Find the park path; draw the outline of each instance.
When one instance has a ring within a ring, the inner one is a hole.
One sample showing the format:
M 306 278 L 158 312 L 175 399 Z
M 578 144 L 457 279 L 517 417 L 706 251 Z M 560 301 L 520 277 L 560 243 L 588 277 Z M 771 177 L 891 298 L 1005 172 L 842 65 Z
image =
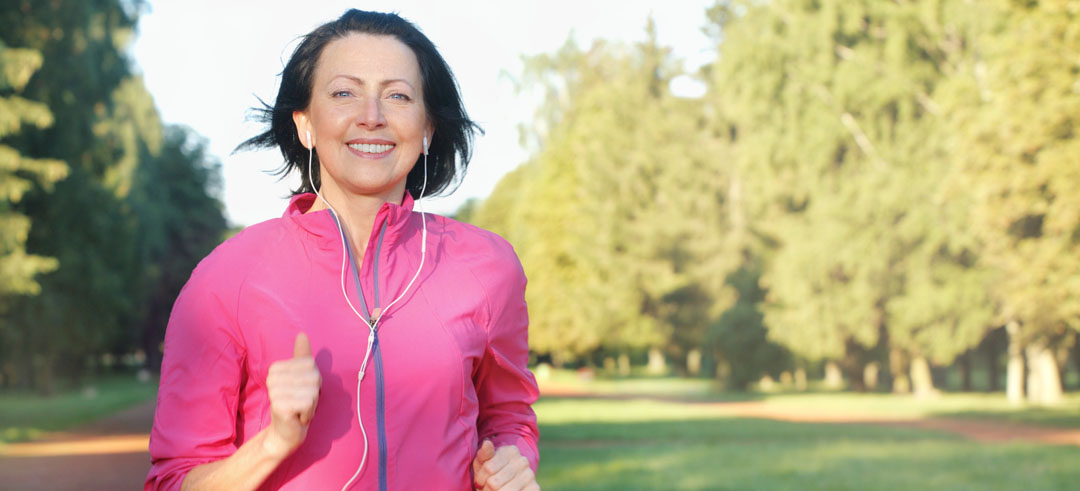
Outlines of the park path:
M 1059 428 L 1001 421 L 957 419 L 939 417 L 921 418 L 885 418 L 881 416 L 853 411 L 843 411 L 768 405 L 759 401 L 724 402 L 692 400 L 677 397 L 590 393 L 573 386 L 564 386 L 552 383 L 546 383 L 541 386 L 542 395 L 553 397 L 626 399 L 647 398 L 714 407 L 719 414 L 748 418 L 765 419 L 798 423 L 820 423 L 876 425 L 920 429 L 956 434 L 974 441 L 986 443 L 1025 442 L 1043 444 L 1080 446 L 1080 428 Z
M 11 444 L 0 447 L 0 490 L 139 490 L 149 468 L 150 459 L 147 448 L 155 404 L 149 402 L 118 413 L 94 423 L 69 432 L 51 434 L 34 442 Z M 1080 429 L 1054 428 L 996 421 L 963 420 L 942 418 L 910 419 L 887 419 L 863 413 L 771 406 L 757 401 L 721 402 L 689 401 L 677 398 L 655 397 L 664 400 L 712 406 L 720 414 L 749 418 L 808 423 L 867 424 L 931 430 L 957 434 L 972 440 L 986 443 L 1017 442 L 1080 446 Z M 630 399 L 644 397 L 639 395 L 586 393 L 575 387 L 564 387 L 546 383 L 541 386 L 543 397 Z

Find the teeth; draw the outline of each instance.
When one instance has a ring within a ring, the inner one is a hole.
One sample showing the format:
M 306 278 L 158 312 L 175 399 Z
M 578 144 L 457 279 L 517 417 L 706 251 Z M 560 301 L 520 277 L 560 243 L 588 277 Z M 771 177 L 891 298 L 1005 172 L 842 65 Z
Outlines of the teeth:
M 349 144 L 348 146 L 353 149 L 357 150 L 364 153 L 368 153 L 377 154 L 386 152 L 392 149 L 394 145 L 378 144 Z

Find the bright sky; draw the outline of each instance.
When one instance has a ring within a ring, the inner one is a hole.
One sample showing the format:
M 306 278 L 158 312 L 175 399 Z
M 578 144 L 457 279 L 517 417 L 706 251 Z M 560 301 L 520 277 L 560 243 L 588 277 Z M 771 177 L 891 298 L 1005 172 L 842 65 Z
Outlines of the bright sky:
M 436 45 L 458 78 L 467 111 L 487 132 L 477 140 L 467 176 L 458 190 L 449 197 L 425 199 L 426 210 L 448 215 L 469 197 L 486 198 L 501 176 L 523 162 L 527 156 L 518 143 L 517 123 L 531 119 L 536 101 L 514 94 L 512 84 L 503 73 L 520 74 L 522 55 L 554 52 L 572 34 L 580 46 L 588 46 L 595 38 L 631 42 L 643 39 L 647 16 L 654 15 L 661 43 L 673 49 L 692 69 L 713 59 L 710 41 L 700 32 L 710 0 L 622 1 L 557 0 L 533 1 L 458 0 L 445 2 L 413 0 L 350 2 L 341 1 L 293 2 L 241 0 L 152 0 L 150 10 L 141 17 L 134 55 L 165 122 L 185 124 L 208 139 L 210 153 L 223 163 L 224 199 L 228 218 L 233 225 L 248 225 L 281 215 L 296 179 L 279 180 L 267 173 L 282 164 L 278 151 L 231 153 L 237 144 L 260 131 L 260 126 L 245 120 L 246 111 L 257 104 L 256 95 L 271 104 L 277 93 L 278 75 L 296 44 L 296 38 L 341 15 L 348 8 L 396 12 L 419 26 Z

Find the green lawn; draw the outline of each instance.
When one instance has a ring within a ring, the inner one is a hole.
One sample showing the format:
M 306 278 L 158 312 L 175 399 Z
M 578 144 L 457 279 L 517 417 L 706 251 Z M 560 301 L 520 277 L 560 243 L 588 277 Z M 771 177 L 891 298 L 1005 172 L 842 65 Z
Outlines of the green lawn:
M 582 379 L 566 371 L 554 371 L 550 378 L 560 386 L 615 398 L 542 398 L 535 406 L 540 424 L 542 462 L 538 479 L 546 490 L 658 489 L 972 489 L 1075 489 L 1080 479 L 1080 448 L 1031 444 L 979 444 L 951 434 L 873 425 L 792 423 L 727 416 L 713 406 L 696 402 L 753 400 L 774 408 L 864 414 L 889 419 L 909 419 L 930 417 L 967 418 L 1080 428 L 1080 394 L 1070 392 L 1061 406 L 1051 409 L 1010 405 L 1002 393 L 946 393 L 927 399 L 878 393 L 862 394 L 837 392 L 718 394 L 708 380 L 668 378 L 610 378 Z
M 986 445 L 970 442 L 951 435 L 905 429 L 843 424 L 805 424 L 725 417 L 700 404 L 637 399 L 625 400 L 544 398 L 535 405 L 540 423 L 542 461 L 538 480 L 546 490 L 667 489 L 1073 489 L 1080 478 L 1080 448 L 1021 444 Z
M 1026 405 L 1015 406 L 1009 403 L 1002 392 L 943 393 L 925 399 L 886 393 L 861 393 L 826 391 L 763 393 L 759 392 L 737 393 L 717 391 L 710 380 L 671 377 L 599 378 L 585 381 L 568 370 L 551 371 L 550 380 L 558 385 L 594 394 L 615 395 L 635 395 L 692 401 L 724 401 L 755 400 L 771 406 L 789 408 L 802 408 L 820 411 L 833 410 L 871 414 L 886 418 L 912 418 L 939 417 L 984 419 L 1060 427 L 1080 428 L 1080 392 L 1066 393 L 1063 403 L 1056 407 L 1048 408 Z
M 18 392 L 0 392 L 0 444 L 37 438 L 43 432 L 61 430 L 84 424 L 118 411 L 155 398 L 158 384 L 156 380 L 138 382 L 133 375 L 118 375 L 102 379 L 88 386 L 93 389 L 72 390 L 49 397 L 43 397 L 34 393 Z

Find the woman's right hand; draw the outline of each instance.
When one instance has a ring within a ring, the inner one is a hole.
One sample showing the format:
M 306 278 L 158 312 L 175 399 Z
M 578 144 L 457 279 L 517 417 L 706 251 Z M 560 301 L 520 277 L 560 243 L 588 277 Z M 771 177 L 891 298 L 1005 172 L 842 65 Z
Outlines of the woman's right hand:
M 308 337 L 303 333 L 299 333 L 295 339 L 294 354 L 291 359 L 280 360 L 270 365 L 266 382 L 270 402 L 271 420 L 269 431 L 264 442 L 269 451 L 283 458 L 293 452 L 303 441 L 306 436 L 309 425 L 315 413 L 321 386 L 321 376 L 313 358 Z

